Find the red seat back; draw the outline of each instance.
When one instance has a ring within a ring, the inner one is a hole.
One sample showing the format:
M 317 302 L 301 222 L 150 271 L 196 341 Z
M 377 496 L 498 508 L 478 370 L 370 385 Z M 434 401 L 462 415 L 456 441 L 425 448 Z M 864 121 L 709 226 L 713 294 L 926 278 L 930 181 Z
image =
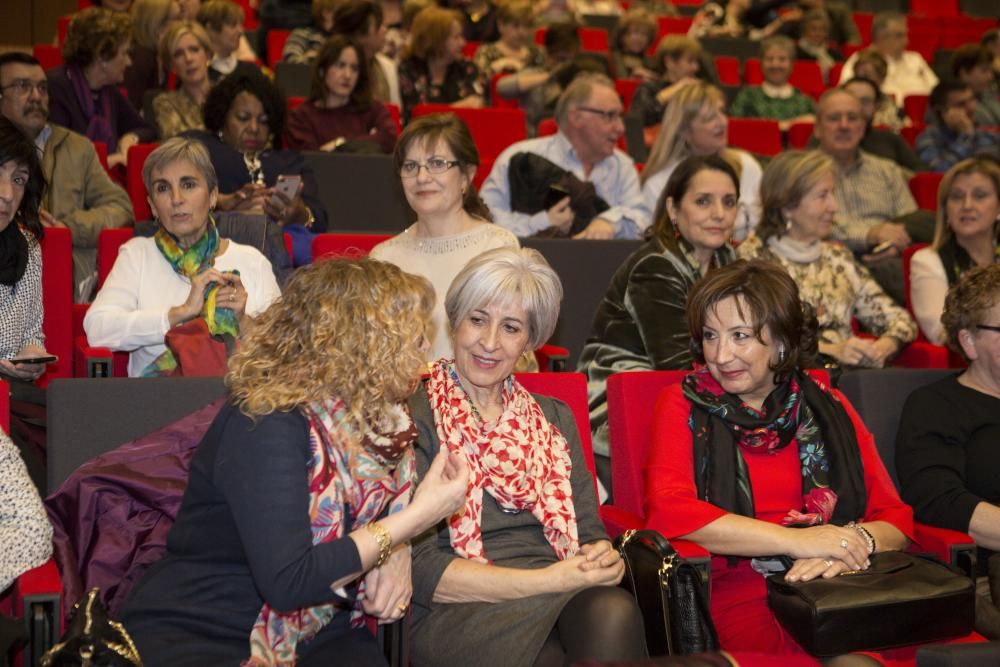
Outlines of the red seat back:
M 791 125 L 788 130 L 788 144 L 790 148 L 797 149 L 803 149 L 807 148 L 808 143 L 814 132 L 815 124 L 810 122 L 798 122 Z
M 32 55 L 37 59 L 44 70 L 48 70 L 63 64 L 62 52 L 60 47 L 47 44 L 35 44 L 32 48 Z
M 392 234 L 344 234 L 331 233 L 315 235 L 311 243 L 313 262 L 340 256 L 357 257 L 364 257 L 378 244 L 392 237 Z
M 579 27 L 578 32 L 581 42 L 581 47 L 583 51 L 602 53 L 609 53 L 609 41 L 607 31 L 601 28 L 585 27 Z M 543 27 L 536 29 L 534 39 L 535 43 L 540 46 L 544 45 L 547 28 Z
M 910 0 L 910 12 L 914 14 L 918 14 L 930 17 L 952 17 L 960 15 L 958 0 Z
M 826 87 L 823 79 L 822 70 L 817 62 L 805 60 L 795 60 L 790 78 L 790 83 L 803 93 L 816 99 L 823 93 Z
M 628 110 L 636 90 L 639 86 L 641 82 L 636 79 L 617 79 L 614 83 L 617 92 L 622 100 L 624 111 Z
M 874 18 L 874 13 L 868 12 L 853 12 L 852 18 L 857 28 L 861 38 L 861 44 L 868 45 L 871 40 L 871 29 Z
M 714 56 L 714 62 L 720 83 L 724 85 L 737 86 L 741 84 L 740 73 L 740 62 L 738 58 L 734 56 L 720 56 Z
M 498 81 L 502 78 L 510 75 L 510 73 L 504 72 L 494 74 L 490 81 L 490 103 L 493 108 L 519 108 L 517 99 L 506 98 L 499 95 L 497 91 L 497 87 Z
M 267 54 L 267 63 L 272 67 L 282 59 L 282 54 L 284 46 L 290 35 L 291 31 L 287 30 L 272 29 L 267 32 L 266 42 Z
M 129 148 L 127 159 L 126 181 L 127 189 L 133 208 L 136 222 L 152 219 L 152 214 L 147 197 L 146 189 L 142 179 L 142 168 L 150 153 L 157 148 L 159 144 L 138 144 Z
M 910 190 L 921 209 L 936 211 L 938 206 L 938 190 L 944 174 L 933 172 L 919 172 L 910 178 L 909 183 Z
M 63 15 L 58 17 L 57 22 L 57 44 L 60 49 L 64 45 L 68 33 L 68 29 L 74 15 L 70 14 L 71 15 Z
M 99 233 L 97 245 L 97 258 L 98 290 L 102 287 L 110 272 L 117 258 L 121 246 L 134 236 L 134 229 L 130 227 L 105 229 Z
M 108 160 L 107 145 L 103 142 L 94 142 L 93 144 L 95 151 L 102 166 L 109 175 L 111 174 Z
M 782 142 L 781 133 L 777 120 L 730 118 L 728 128 L 728 141 L 731 146 L 738 147 L 756 154 L 771 156 L 779 154 L 782 150 Z
M 841 61 L 833 64 L 828 73 L 828 79 L 827 84 L 831 87 L 836 86 L 840 81 L 840 80 L 844 65 Z
M 49 365 L 41 381 L 43 385 L 55 378 L 72 377 L 73 367 L 72 306 L 74 289 L 72 263 L 72 236 L 70 230 L 64 227 L 51 227 L 45 229 L 45 234 L 41 244 L 42 266 L 43 329 L 46 349 L 60 358 L 57 363 Z
M 286 106 L 288 113 L 293 111 L 300 106 L 305 103 L 306 99 L 305 97 L 297 96 L 290 96 L 286 98 Z
M 399 106 L 395 104 L 387 103 L 385 106 L 389 112 L 394 122 L 396 127 L 397 135 L 401 132 L 401 112 Z
M 466 41 L 463 47 L 462 52 L 464 57 L 471 60 L 474 56 L 476 51 L 482 43 L 478 41 Z
M 540 372 L 538 373 L 519 373 L 516 378 L 529 392 L 559 399 L 568 405 L 573 413 L 588 469 L 595 480 L 595 493 L 596 491 L 596 474 L 593 455 L 590 427 L 586 377 L 582 373 L 570 372 Z
M 760 85 L 763 81 L 762 68 L 760 58 L 753 57 L 745 60 L 743 70 L 743 82 L 748 85 Z
M 417 104 L 413 110 L 413 117 L 434 113 L 449 112 L 454 113 L 466 123 L 480 154 L 481 160 L 494 160 L 505 148 L 527 137 L 525 112 L 521 109 L 489 108 L 476 109 L 468 108 L 458 108 L 436 104 Z

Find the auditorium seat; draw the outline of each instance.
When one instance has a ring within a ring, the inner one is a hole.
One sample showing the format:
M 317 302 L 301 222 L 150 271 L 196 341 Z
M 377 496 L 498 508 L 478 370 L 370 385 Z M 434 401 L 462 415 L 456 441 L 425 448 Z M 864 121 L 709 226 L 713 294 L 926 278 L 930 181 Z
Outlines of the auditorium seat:
M 616 79 L 614 82 L 616 90 L 622 101 L 624 110 L 627 112 L 630 107 L 632 99 L 641 82 L 636 79 Z
M 741 148 L 752 153 L 765 156 L 776 156 L 782 151 L 782 143 L 781 132 L 777 121 L 765 119 L 735 118 L 728 118 L 728 142 L 730 146 Z
M 608 34 L 606 30 L 600 28 L 586 27 L 579 27 L 578 32 L 581 42 L 582 51 L 606 54 L 609 52 L 609 43 Z M 535 29 L 534 38 L 535 44 L 543 47 L 547 28 L 543 27 Z
M 37 59 L 44 70 L 48 70 L 63 64 L 62 52 L 60 47 L 49 44 L 35 44 L 32 48 L 32 55 Z
M 305 162 L 315 175 L 316 181 L 321 184 L 319 196 L 328 214 L 328 229 L 334 231 L 397 233 L 409 226 L 415 218 L 405 198 L 399 176 L 394 170 L 392 157 L 387 155 L 356 155 L 310 151 L 302 151 Z
M 4 593 L 0 601 L 0 614 L 23 621 L 28 632 L 27 645 L 13 652 L 13 667 L 39 665 L 43 654 L 57 643 L 62 632 L 61 593 L 62 585 L 56 561 L 50 559 L 41 565 L 21 574 Z
M 291 30 L 272 29 L 267 32 L 266 43 L 266 48 L 267 64 L 273 67 L 282 60 L 282 53 L 286 42 L 291 34 Z
M 157 148 L 159 144 L 153 143 L 132 145 L 129 149 L 127 157 L 126 180 L 126 186 L 133 208 L 135 221 L 143 221 L 152 219 L 152 213 L 148 202 L 146 189 L 142 179 L 142 168 L 150 153 Z
M 811 122 L 796 122 L 791 125 L 787 132 L 787 141 L 789 148 L 794 149 L 803 150 L 807 148 L 810 138 L 814 135 L 815 124 Z
M 43 326 L 46 350 L 59 357 L 58 361 L 47 366 L 45 373 L 39 381 L 40 386 L 45 386 L 54 379 L 72 377 L 73 366 L 72 307 L 74 289 L 72 267 L 72 235 L 67 227 L 47 227 L 41 243 L 42 267 L 42 293 L 44 311 Z
M 438 104 L 417 104 L 411 113 L 414 118 L 433 113 L 453 113 L 463 120 L 469 129 L 482 160 L 494 160 L 505 148 L 527 137 L 525 112 L 519 109 L 503 108 L 459 108 Z
M 317 234 L 312 241 L 312 256 L 314 262 L 340 256 L 361 257 L 368 255 L 373 247 L 393 236 L 389 234 L 353 234 L 328 233 L 324 234 Z
M 720 83 L 727 86 L 738 86 L 741 84 L 740 71 L 740 62 L 738 58 L 734 56 L 717 55 L 713 58 L 718 77 Z
M 940 183 L 944 175 L 936 172 L 918 172 L 909 179 L 909 188 L 917 203 L 920 208 L 931 211 L 937 211 L 938 190 Z

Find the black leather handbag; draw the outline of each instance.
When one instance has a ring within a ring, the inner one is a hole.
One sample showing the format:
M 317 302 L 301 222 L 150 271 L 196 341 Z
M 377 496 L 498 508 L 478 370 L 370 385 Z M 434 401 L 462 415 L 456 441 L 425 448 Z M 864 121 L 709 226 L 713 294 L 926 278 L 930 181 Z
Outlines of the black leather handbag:
M 898 551 L 872 554 L 870 569 L 843 573 L 831 579 L 818 578 L 807 582 L 788 583 L 780 573 L 767 578 L 767 602 L 777 620 L 806 651 L 815 656 L 827 657 L 865 650 L 878 650 L 912 644 L 939 641 L 967 634 L 973 630 L 975 611 L 975 586 L 973 580 L 937 561 Z
M 615 547 L 620 553 L 625 565 L 625 573 L 621 585 L 635 597 L 643 617 L 647 646 L 650 656 L 683 655 L 719 650 L 719 642 L 702 585 L 702 578 L 698 569 L 679 555 L 662 535 L 652 530 L 628 530 L 615 540 Z

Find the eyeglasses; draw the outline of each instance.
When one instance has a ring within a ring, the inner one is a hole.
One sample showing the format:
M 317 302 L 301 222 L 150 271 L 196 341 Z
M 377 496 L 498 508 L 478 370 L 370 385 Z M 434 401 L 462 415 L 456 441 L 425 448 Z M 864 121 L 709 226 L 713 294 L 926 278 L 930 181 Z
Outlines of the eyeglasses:
M 977 330 L 983 330 L 996 332 L 1000 332 L 1000 325 L 993 325 L 977 324 L 975 326 Z
M 1 91 L 13 90 L 18 96 L 28 96 L 33 89 L 37 89 L 39 94 L 44 96 L 48 94 L 48 85 L 47 80 L 43 80 L 35 82 L 28 79 L 18 79 L 7 85 L 0 88 Z
M 578 110 L 598 115 L 606 122 L 611 123 L 623 119 L 623 113 L 619 110 L 604 110 L 588 107 L 577 107 Z
M 433 157 L 422 164 L 412 160 L 405 161 L 401 164 L 399 172 L 401 178 L 412 178 L 417 176 L 421 168 L 425 169 L 428 174 L 435 175 L 439 175 L 460 164 L 460 161 L 451 160 L 447 160 L 443 158 Z

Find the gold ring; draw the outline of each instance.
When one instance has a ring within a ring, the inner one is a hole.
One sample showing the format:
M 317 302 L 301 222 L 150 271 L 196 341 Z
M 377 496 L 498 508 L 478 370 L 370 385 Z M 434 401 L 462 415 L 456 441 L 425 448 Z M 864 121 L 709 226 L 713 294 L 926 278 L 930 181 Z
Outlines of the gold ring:
M 833 562 L 832 560 L 824 560 L 824 563 L 828 569 L 829 568 L 832 567 L 834 563 Z
M 840 542 L 840 544 L 841 548 L 846 549 L 848 548 L 849 544 L 848 540 L 844 537 Z
M 404 612 L 408 609 L 408 604 L 404 602 L 401 602 L 397 604 L 397 608 L 400 612 Z

